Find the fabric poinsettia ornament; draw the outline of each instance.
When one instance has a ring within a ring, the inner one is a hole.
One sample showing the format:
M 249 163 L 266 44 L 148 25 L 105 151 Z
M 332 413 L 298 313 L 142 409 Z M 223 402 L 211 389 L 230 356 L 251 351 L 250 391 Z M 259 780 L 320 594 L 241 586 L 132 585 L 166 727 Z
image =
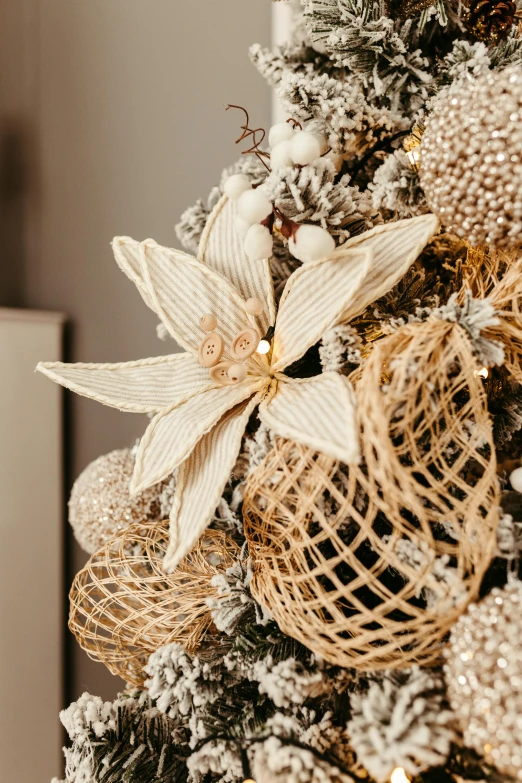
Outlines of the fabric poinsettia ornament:
M 158 315 L 165 328 L 186 352 L 119 364 L 86 364 L 40 363 L 37 368 L 55 381 L 76 392 L 122 410 L 155 414 L 141 441 L 130 490 L 136 494 L 162 480 L 179 468 L 170 526 L 170 544 L 163 566 L 171 572 L 208 527 L 239 453 L 244 429 L 256 406 L 262 421 L 275 433 L 313 448 L 349 464 L 359 460 L 353 392 L 348 380 L 333 372 L 301 380 L 287 376 L 284 370 L 303 356 L 331 327 L 349 321 L 395 285 L 438 229 L 438 220 L 431 215 L 385 224 L 348 241 L 325 259 L 304 264 L 288 279 L 277 313 L 268 260 L 251 263 L 246 256 L 241 238 L 234 229 L 235 205 L 225 195 L 210 215 L 197 258 L 147 240 L 141 243 L 125 237 L 114 239 L 113 248 L 118 265 L 133 280 L 147 305 Z M 256 316 L 249 314 L 245 306 L 248 299 L 257 299 L 264 309 Z M 274 334 L 267 354 L 257 352 L 262 335 Z M 240 362 L 244 370 L 236 377 L 229 370 Z

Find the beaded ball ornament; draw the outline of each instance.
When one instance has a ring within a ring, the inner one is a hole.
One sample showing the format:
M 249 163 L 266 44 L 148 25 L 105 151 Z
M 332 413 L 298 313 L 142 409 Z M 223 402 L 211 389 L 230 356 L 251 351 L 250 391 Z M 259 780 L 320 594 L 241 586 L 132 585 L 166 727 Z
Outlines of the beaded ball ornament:
M 132 497 L 129 488 L 135 465 L 135 457 L 130 449 L 122 449 L 113 451 L 96 459 L 80 474 L 73 487 L 69 502 L 69 521 L 73 529 L 75 537 L 82 549 L 91 555 L 116 534 L 121 532 L 134 522 L 144 522 L 168 516 L 168 510 L 162 515 L 162 492 L 168 492 L 169 482 L 160 483 Z
M 522 228 L 522 69 L 513 66 L 500 71 L 487 71 L 475 78 L 467 75 L 442 94 L 436 102 L 426 125 L 420 148 L 420 178 L 429 206 L 449 229 L 475 246 L 484 245 L 503 249 L 518 243 Z
M 519 653 L 522 643 L 522 583 L 516 581 L 503 589 L 495 588 L 480 604 L 472 604 L 451 631 L 451 642 L 446 654 L 445 670 L 450 701 L 462 724 L 465 744 L 475 749 L 501 772 L 522 781 L 522 658 Z

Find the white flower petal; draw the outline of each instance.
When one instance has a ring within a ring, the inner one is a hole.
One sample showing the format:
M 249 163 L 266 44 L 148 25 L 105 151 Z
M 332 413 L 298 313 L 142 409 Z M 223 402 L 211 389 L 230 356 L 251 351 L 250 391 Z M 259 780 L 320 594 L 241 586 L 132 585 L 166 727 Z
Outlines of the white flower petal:
M 331 258 L 320 261 L 307 263 L 294 272 L 286 284 L 282 297 L 277 318 L 273 346 L 272 368 L 274 372 L 282 370 L 301 357 L 313 345 L 318 342 L 326 331 L 338 322 L 340 316 L 354 301 L 358 301 L 359 291 L 369 273 L 372 260 L 371 250 L 364 248 L 341 252 L 340 248 Z
M 383 296 L 397 284 L 417 258 L 424 248 L 438 231 L 440 225 L 437 217 L 431 213 L 417 217 L 381 225 L 373 229 L 349 240 L 333 254 L 341 254 L 345 249 L 368 248 L 373 252 L 373 262 L 367 278 L 356 297 L 347 307 L 342 316 L 342 322 L 347 322 L 363 312 L 368 305 Z
M 163 565 L 167 572 L 173 571 L 181 560 L 191 549 L 209 525 L 234 466 L 241 447 L 242 438 L 251 413 L 259 402 L 262 394 L 258 394 L 246 403 L 242 403 L 227 413 L 210 432 L 202 437 L 187 460 L 181 464 L 178 474 L 170 527 L 171 532 L 169 546 Z
M 262 402 L 259 409 L 260 418 L 273 433 L 310 447 L 347 464 L 358 463 L 360 458 L 359 437 L 355 413 L 355 400 L 353 390 L 348 379 L 332 371 L 309 379 L 301 379 L 288 382 L 280 381 L 275 394 Z
M 130 489 L 132 493 L 140 492 L 166 478 L 188 457 L 201 437 L 210 430 L 229 409 L 237 405 L 257 392 L 266 384 L 266 380 L 255 381 L 249 380 L 234 386 L 224 386 L 208 390 L 194 396 L 158 414 L 151 422 L 140 443 Z
M 237 211 L 236 203 L 230 200 L 227 196 L 223 196 L 209 216 L 199 247 L 198 258 L 228 280 L 245 300 L 258 297 L 265 305 L 265 312 L 254 320 L 263 336 L 269 327 L 275 323 L 275 305 L 272 278 L 268 259 L 251 262 L 245 252 L 243 239 L 239 234 L 235 226 Z
M 36 369 L 54 381 L 77 393 L 106 405 L 125 411 L 138 412 L 157 412 L 215 385 L 210 379 L 208 370 L 204 368 L 188 353 L 179 353 L 171 355 L 124 363 L 108 364 L 93 364 L 83 363 L 67 364 L 59 362 L 47 363 L 40 363 Z
M 228 349 L 237 334 L 250 326 L 242 298 L 228 281 L 208 266 L 181 251 L 165 248 L 150 240 L 140 243 L 125 237 L 114 238 L 113 245 L 115 257 L 120 266 L 136 284 L 145 301 L 157 314 L 176 341 L 189 352 L 196 354 L 204 335 L 199 326 L 201 316 L 208 313 L 216 316 L 218 323 L 216 331 L 222 335 Z M 136 270 L 136 259 L 139 255 L 140 271 Z M 225 357 L 232 358 L 229 351 L 225 349 Z

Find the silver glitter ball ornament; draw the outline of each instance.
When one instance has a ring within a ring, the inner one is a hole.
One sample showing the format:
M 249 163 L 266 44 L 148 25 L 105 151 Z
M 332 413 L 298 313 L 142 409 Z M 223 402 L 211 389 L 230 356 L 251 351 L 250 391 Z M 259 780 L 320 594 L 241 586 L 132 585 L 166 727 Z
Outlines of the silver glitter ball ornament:
M 163 508 L 171 496 L 172 482 L 167 481 L 156 485 L 134 496 L 130 496 L 129 485 L 134 471 L 135 457 L 130 449 L 113 451 L 96 459 L 80 474 L 73 487 L 69 502 L 69 520 L 79 545 L 90 554 L 95 553 L 114 535 L 136 522 L 160 519 L 168 515 L 168 510 Z
M 519 244 L 522 236 L 522 67 L 511 66 L 500 71 L 487 70 L 474 78 L 468 75 L 455 83 L 437 99 L 427 122 L 420 148 L 420 181 L 430 207 L 447 228 L 474 246 L 486 245 L 493 248 L 507 248 Z
M 446 652 L 445 670 L 451 706 L 459 717 L 464 735 L 464 743 L 481 754 L 502 773 L 511 775 L 518 780 L 522 780 L 522 641 L 522 582 L 515 582 L 502 589 L 495 588 L 480 604 L 472 604 L 452 629 L 450 644 Z

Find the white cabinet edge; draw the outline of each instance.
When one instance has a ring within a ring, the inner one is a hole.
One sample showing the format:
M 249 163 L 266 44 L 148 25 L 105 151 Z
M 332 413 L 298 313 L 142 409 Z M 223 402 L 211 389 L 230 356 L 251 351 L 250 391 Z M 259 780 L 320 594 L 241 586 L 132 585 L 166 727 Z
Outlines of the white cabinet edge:
M 63 671 L 63 511 L 62 396 L 61 389 L 33 370 L 40 359 L 60 360 L 64 314 L 0 307 L 0 541 L 0 728 L 0 780 L 21 783 L 39 783 L 60 774 L 62 734 L 58 714 L 62 707 Z M 30 752 L 25 751 L 30 737 Z
M 6 308 L 0 307 L 0 320 L 11 321 L 19 321 L 28 323 L 41 323 L 62 324 L 66 322 L 67 317 L 64 313 L 58 312 L 52 312 L 28 309 L 16 308 Z

